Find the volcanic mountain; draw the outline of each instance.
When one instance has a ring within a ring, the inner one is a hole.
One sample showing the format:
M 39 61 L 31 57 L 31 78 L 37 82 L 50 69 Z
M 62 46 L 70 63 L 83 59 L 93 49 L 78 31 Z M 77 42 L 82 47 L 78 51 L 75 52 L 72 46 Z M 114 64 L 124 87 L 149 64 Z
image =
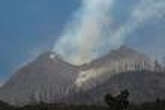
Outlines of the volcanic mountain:
M 81 90 L 68 98 L 69 102 L 71 102 L 75 104 L 86 104 L 90 105 L 91 104 L 95 104 L 99 105 L 99 104 L 103 105 L 105 104 L 104 100 L 104 96 L 109 93 L 115 96 L 120 94 L 120 91 L 126 90 L 127 89 L 130 93 L 129 99 L 132 103 L 139 104 L 146 102 L 153 102 L 157 100 L 158 99 L 165 99 L 165 76 L 165 72 L 160 72 L 142 71 L 132 71 L 128 72 L 124 72 L 114 75 L 107 80 L 102 83 L 98 83 L 93 87 L 87 90 Z
M 146 56 L 140 53 L 133 49 L 122 46 L 124 47 L 118 48 L 120 49 L 110 51 L 110 53 L 87 64 L 79 66 L 75 66 L 71 64 L 64 61 L 60 56 L 53 52 L 48 51 L 42 54 L 32 62 L 19 69 L 3 86 L 0 90 L 0 99 L 11 104 L 18 105 L 22 105 L 34 102 L 42 101 L 49 102 L 55 102 L 57 103 L 65 101 L 69 101 L 74 103 L 78 96 L 79 102 L 85 100 L 89 100 L 84 97 L 87 93 L 94 94 L 89 97 L 94 98 L 90 101 L 93 102 L 92 100 L 99 101 L 103 95 L 106 91 L 112 92 L 115 90 L 119 91 L 125 86 L 119 86 L 119 85 L 127 83 L 131 85 L 125 87 L 130 90 L 134 89 L 133 93 L 137 96 L 150 92 L 151 91 L 142 91 L 146 86 L 142 86 L 145 84 L 150 85 L 144 81 L 151 75 L 149 74 L 143 74 L 142 71 L 154 71 L 154 64 L 152 60 Z M 153 77 L 148 79 L 150 82 L 155 81 L 159 74 L 153 74 L 152 72 Z M 165 86 L 159 86 L 159 83 L 156 83 L 152 82 L 158 85 L 156 89 L 161 90 L 159 91 L 164 91 Z M 136 78 L 136 76 L 140 76 L 135 80 L 133 81 L 128 78 Z M 138 71 L 138 73 L 134 72 L 130 75 L 128 75 L 130 71 Z M 143 87 L 139 88 L 134 87 L 137 83 L 138 87 Z M 141 94 L 138 94 L 137 91 L 140 91 L 141 88 Z M 161 78 L 165 78 L 163 74 Z M 107 89 L 111 87 L 113 89 Z M 157 79 L 161 82 L 162 80 Z M 114 83 L 118 86 L 113 85 Z M 120 78 L 113 78 L 118 77 Z
M 151 59 L 143 54 L 140 53 L 133 49 L 123 46 L 119 48 L 120 49 L 109 51 L 111 52 L 102 57 L 95 60 L 90 63 L 83 66 L 80 68 L 84 71 L 81 71 L 75 83 L 76 83 L 77 86 L 81 86 L 82 88 L 84 89 L 89 88 L 93 85 L 94 87 L 96 83 L 96 82 L 101 83 L 101 82 L 105 82 L 107 80 L 112 76 L 119 73 L 130 71 L 139 71 L 144 70 L 153 71 L 155 65 Z M 85 86 L 86 87 L 82 87 L 83 86 Z
M 20 105 L 28 103 L 33 100 L 38 101 L 57 101 L 64 97 L 68 94 L 72 87 L 75 79 L 76 79 L 79 72 L 78 68 L 70 64 L 65 62 L 59 58 L 59 56 L 54 53 L 50 52 L 46 52 L 40 56 L 35 60 L 17 71 L 5 85 L 0 89 L 0 99 L 1 99 L 12 104 L 16 104 Z

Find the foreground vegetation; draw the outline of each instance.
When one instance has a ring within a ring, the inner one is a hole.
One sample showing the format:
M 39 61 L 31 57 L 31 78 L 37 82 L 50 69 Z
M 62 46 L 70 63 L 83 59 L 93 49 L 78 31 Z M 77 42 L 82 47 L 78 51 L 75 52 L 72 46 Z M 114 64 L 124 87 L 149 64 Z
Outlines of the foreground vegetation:
M 119 95 L 115 96 L 113 96 L 110 94 L 105 95 L 104 100 L 105 98 L 105 104 L 106 102 L 107 106 L 89 105 L 75 105 L 57 104 L 49 104 L 41 102 L 37 104 L 25 105 L 27 106 L 21 107 L 15 107 L 1 101 L 0 102 L 0 110 L 165 110 L 165 100 L 162 100 L 158 99 L 154 102 L 152 102 L 144 103 L 140 105 L 130 104 L 129 100 L 128 102 L 129 92 L 126 90 L 122 91 L 121 92 Z
M 67 106 L 63 105 L 51 104 L 44 104 L 30 105 L 18 108 L 16 107 L 10 106 L 5 104 L 1 105 L 3 104 L 0 104 L 0 110 L 115 110 L 110 108 L 111 107 L 97 106 L 91 106 L 93 105 L 89 106 L 83 105 L 79 106 L 81 105 L 77 106 L 79 105 L 75 106 L 73 105 Z M 128 109 L 126 110 L 165 110 L 165 101 L 160 101 L 159 103 L 155 102 L 151 103 L 147 103 L 140 105 L 129 105 Z

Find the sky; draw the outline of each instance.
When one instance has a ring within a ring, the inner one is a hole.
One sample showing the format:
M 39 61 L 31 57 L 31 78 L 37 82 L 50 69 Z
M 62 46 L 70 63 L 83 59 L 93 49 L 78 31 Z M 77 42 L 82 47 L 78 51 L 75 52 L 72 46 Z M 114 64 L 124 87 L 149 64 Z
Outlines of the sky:
M 63 31 L 66 25 L 72 18 L 73 13 L 80 7 L 80 2 L 77 0 L 0 0 L 0 60 L 0 82 L 5 80 L 9 78 L 21 65 L 29 61 L 39 54 L 53 47 L 56 42 L 59 38 Z M 165 56 L 165 30 L 165 19 L 163 19 L 165 16 L 163 14 L 162 19 L 158 19 L 154 18 L 147 21 L 141 25 L 128 35 L 129 36 L 125 43 L 127 45 L 138 49 L 143 52 L 156 57 L 161 57 Z M 128 16 L 129 16 L 132 10 L 135 6 L 137 4 L 137 0 L 116 0 L 113 6 L 112 15 L 115 20 L 114 29 L 123 24 L 129 20 Z
M 52 46 L 55 40 L 58 36 L 62 30 L 64 25 L 69 18 L 70 20 L 71 14 L 79 5 L 78 1 L 72 0 L 0 0 L 0 51 L 1 49 L 0 58 L 0 80 L 1 80 L 12 73 L 17 68 L 22 64 L 24 60 L 28 60 L 36 54 Z

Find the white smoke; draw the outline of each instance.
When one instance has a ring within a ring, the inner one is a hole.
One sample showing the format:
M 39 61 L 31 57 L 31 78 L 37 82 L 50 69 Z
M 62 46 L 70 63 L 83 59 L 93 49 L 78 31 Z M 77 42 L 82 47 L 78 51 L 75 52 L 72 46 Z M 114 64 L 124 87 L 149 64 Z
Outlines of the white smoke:
M 94 59 L 112 49 L 120 47 L 125 41 L 130 33 L 131 33 L 137 28 L 143 24 L 148 20 L 151 19 L 159 18 L 159 19 L 163 17 L 165 13 L 165 1 L 163 0 L 139 0 L 138 4 L 137 4 L 129 17 L 128 22 L 122 25 L 117 29 L 116 30 L 112 30 L 113 27 L 110 25 L 113 24 L 114 19 L 113 18 L 113 14 L 111 11 L 113 8 L 115 0 L 82 0 L 82 3 L 81 7 L 76 13 L 72 22 L 67 25 L 65 30 L 63 34 L 60 38 L 56 43 L 54 50 L 55 51 L 59 54 L 67 61 L 71 63 L 76 65 L 80 65 L 89 62 Z M 104 50 L 103 52 L 101 51 Z
M 111 18 L 108 13 L 109 13 L 110 7 L 111 9 L 113 5 L 113 1 L 111 0 L 82 0 L 82 5 L 80 9 L 76 13 L 75 17 L 72 22 L 67 27 L 64 34 L 61 36 L 54 49 L 57 52 L 68 61 L 74 64 L 78 64 L 79 65 L 88 62 L 96 56 L 93 54 L 95 50 L 95 48 L 97 48 L 103 34 L 105 32 L 103 28 L 111 22 Z
M 114 46 L 115 44 L 119 45 L 122 45 L 123 41 L 128 37 L 128 33 L 129 34 L 135 30 L 137 28 L 146 22 L 147 20 L 152 19 L 158 19 L 156 18 L 160 19 L 163 18 L 164 14 L 165 16 L 165 1 L 163 0 L 142 0 L 141 3 L 140 3 L 136 6 L 129 19 L 127 23 L 123 25 L 118 29 L 114 35 L 113 34 L 109 41 L 111 41 L 112 44 L 114 41 Z
M 4 83 L 0 82 L 0 89 L 2 87 Z

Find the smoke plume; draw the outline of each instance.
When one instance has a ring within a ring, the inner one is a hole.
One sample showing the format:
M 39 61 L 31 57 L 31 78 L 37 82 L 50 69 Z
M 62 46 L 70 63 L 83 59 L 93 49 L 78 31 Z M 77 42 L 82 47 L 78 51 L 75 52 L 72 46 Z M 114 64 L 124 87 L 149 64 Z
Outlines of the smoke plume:
M 147 20 L 152 19 L 159 19 L 163 18 L 163 17 L 165 14 L 165 1 L 161 0 L 142 0 L 135 8 L 131 14 L 129 19 L 128 22 L 121 26 L 120 27 L 110 39 L 110 41 L 115 43 L 118 42 L 117 45 L 118 45 L 118 43 L 121 45 L 126 38 L 127 38 L 129 33 L 133 32 L 135 29 L 144 24 Z M 119 42 L 120 40 L 122 42 Z
M 90 62 L 92 60 L 102 55 L 106 54 L 109 50 L 117 48 L 124 44 L 124 43 L 128 37 L 128 34 L 132 33 L 132 32 L 146 21 L 150 19 L 161 19 L 164 15 L 165 11 L 165 1 L 163 0 L 139 0 L 138 4 L 135 7 L 128 18 L 127 22 L 121 25 L 116 29 L 113 29 L 113 23 L 114 21 L 112 9 L 116 9 L 116 7 L 114 7 L 115 0 L 82 0 L 81 2 L 81 6 L 77 12 L 75 12 L 74 16 L 71 22 L 68 23 L 62 35 L 56 43 L 55 48 L 54 46 L 54 51 L 59 54 L 67 61 L 73 64 L 78 65 L 79 65 Z
M 67 25 L 63 35 L 61 36 L 59 40 L 55 46 L 54 50 L 61 55 L 68 61 L 74 64 L 80 65 L 81 64 L 88 62 L 95 57 L 97 56 L 94 54 L 95 48 L 97 48 L 102 36 L 105 31 L 104 30 L 104 26 L 108 25 L 111 21 L 111 17 L 109 15 L 109 11 L 113 5 L 112 6 L 113 2 L 112 0 L 83 0 L 81 1 L 82 3 L 81 8 L 75 13 L 73 21 Z

